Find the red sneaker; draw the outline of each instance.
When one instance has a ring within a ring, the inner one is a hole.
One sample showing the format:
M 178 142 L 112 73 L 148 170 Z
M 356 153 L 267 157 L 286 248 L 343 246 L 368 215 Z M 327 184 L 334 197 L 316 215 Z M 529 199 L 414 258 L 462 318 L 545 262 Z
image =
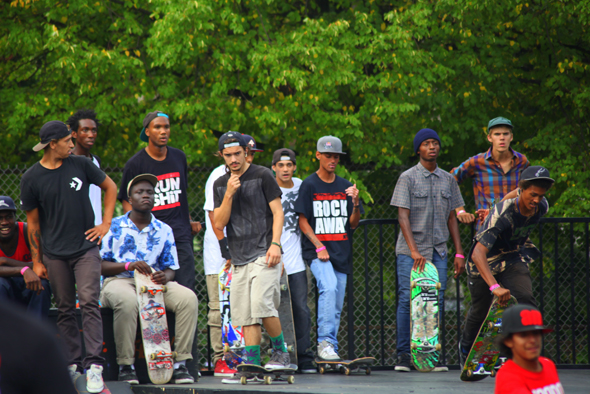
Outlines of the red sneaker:
M 219 377 L 232 377 L 238 371 L 227 366 L 225 360 L 221 359 L 216 362 L 216 363 L 214 371 L 214 376 Z

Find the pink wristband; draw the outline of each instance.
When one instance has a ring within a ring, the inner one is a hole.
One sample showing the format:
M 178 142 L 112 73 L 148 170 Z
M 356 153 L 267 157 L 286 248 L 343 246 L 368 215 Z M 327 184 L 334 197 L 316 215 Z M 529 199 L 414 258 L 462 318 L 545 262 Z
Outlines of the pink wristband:
M 461 210 L 456 214 L 459 215 L 463 213 L 465 213 L 465 210 Z
M 130 264 L 131 264 L 131 262 L 127 262 L 125 265 L 125 270 L 128 271 L 130 270 L 128 269 Z
M 318 253 L 324 250 L 326 250 L 326 248 L 327 247 L 323 246 L 321 247 L 317 249 L 316 248 L 316 253 Z
M 25 272 L 25 271 L 30 268 L 27 266 L 26 266 L 22 268 L 20 272 L 23 277 Z
M 493 285 L 489 288 L 490 292 L 493 292 L 495 289 L 500 287 L 500 285 L 499 284 L 495 284 Z
M 463 258 L 464 260 L 465 256 L 461 254 L 456 253 L 458 254 L 455 254 L 455 257 Z

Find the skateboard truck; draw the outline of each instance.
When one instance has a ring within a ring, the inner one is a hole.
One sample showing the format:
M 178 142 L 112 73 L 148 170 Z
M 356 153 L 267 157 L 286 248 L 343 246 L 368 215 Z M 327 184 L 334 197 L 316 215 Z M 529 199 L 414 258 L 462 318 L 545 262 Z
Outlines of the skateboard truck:
M 141 294 L 146 293 L 148 293 L 148 295 L 153 297 L 154 296 L 160 292 L 165 293 L 167 292 L 167 287 L 165 286 L 141 286 L 140 291 Z
M 412 343 L 411 344 L 411 349 L 417 350 L 415 349 L 427 350 L 431 350 L 440 351 L 442 348 L 441 344 L 439 343 L 433 346 L 428 342 L 427 341 L 422 344 L 418 344 L 414 342 Z
M 149 357 L 150 357 L 151 360 L 162 359 L 169 358 L 176 359 L 177 357 L 177 352 L 175 352 L 167 353 L 163 351 L 159 351 L 155 353 L 151 353 Z

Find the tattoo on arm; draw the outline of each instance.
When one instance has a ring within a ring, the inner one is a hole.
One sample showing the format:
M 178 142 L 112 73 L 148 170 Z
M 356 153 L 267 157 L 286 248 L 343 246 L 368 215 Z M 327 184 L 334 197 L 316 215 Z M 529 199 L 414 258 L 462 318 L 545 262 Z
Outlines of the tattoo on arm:
M 32 230 L 29 234 L 29 240 L 31 248 L 30 248 L 32 260 L 35 261 L 40 261 L 40 252 L 41 254 L 40 245 L 40 234 L 39 230 L 35 229 L 36 230 Z
M 318 248 L 322 246 L 321 242 L 318 240 L 314 233 L 310 231 L 311 232 L 308 232 L 304 233 L 309 240 Z

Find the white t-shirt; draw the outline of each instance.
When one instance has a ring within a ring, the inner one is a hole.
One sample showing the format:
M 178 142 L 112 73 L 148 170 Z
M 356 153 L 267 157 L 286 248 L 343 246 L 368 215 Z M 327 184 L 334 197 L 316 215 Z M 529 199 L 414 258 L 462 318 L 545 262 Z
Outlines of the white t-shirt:
M 206 221 L 206 228 L 204 238 L 203 255 L 205 275 L 219 274 L 226 261 L 221 255 L 221 253 L 218 240 L 213 230 L 213 225 L 210 220 L 209 215 L 209 211 L 214 211 L 214 195 L 213 190 L 214 182 L 220 177 L 226 174 L 226 166 L 223 164 L 212 171 L 206 183 L 205 192 L 205 203 L 203 207 L 205 211 Z
M 101 188 L 93 184 L 89 185 L 89 196 L 94 213 L 95 219 L 95 226 L 101 225 L 102 221 L 102 209 L 101 192 Z M 92 156 L 92 162 L 100 169 L 100 165 L 96 157 Z
M 300 186 L 303 180 L 293 177 L 292 180 L 295 185 L 291 188 L 281 188 L 282 194 L 281 199 L 284 215 L 284 224 L 281 239 L 281 243 L 283 251 L 283 261 L 288 275 L 294 274 L 305 270 L 305 264 L 302 257 L 301 240 L 301 231 L 299 225 L 299 216 L 295 211 L 294 206 L 298 197 Z

